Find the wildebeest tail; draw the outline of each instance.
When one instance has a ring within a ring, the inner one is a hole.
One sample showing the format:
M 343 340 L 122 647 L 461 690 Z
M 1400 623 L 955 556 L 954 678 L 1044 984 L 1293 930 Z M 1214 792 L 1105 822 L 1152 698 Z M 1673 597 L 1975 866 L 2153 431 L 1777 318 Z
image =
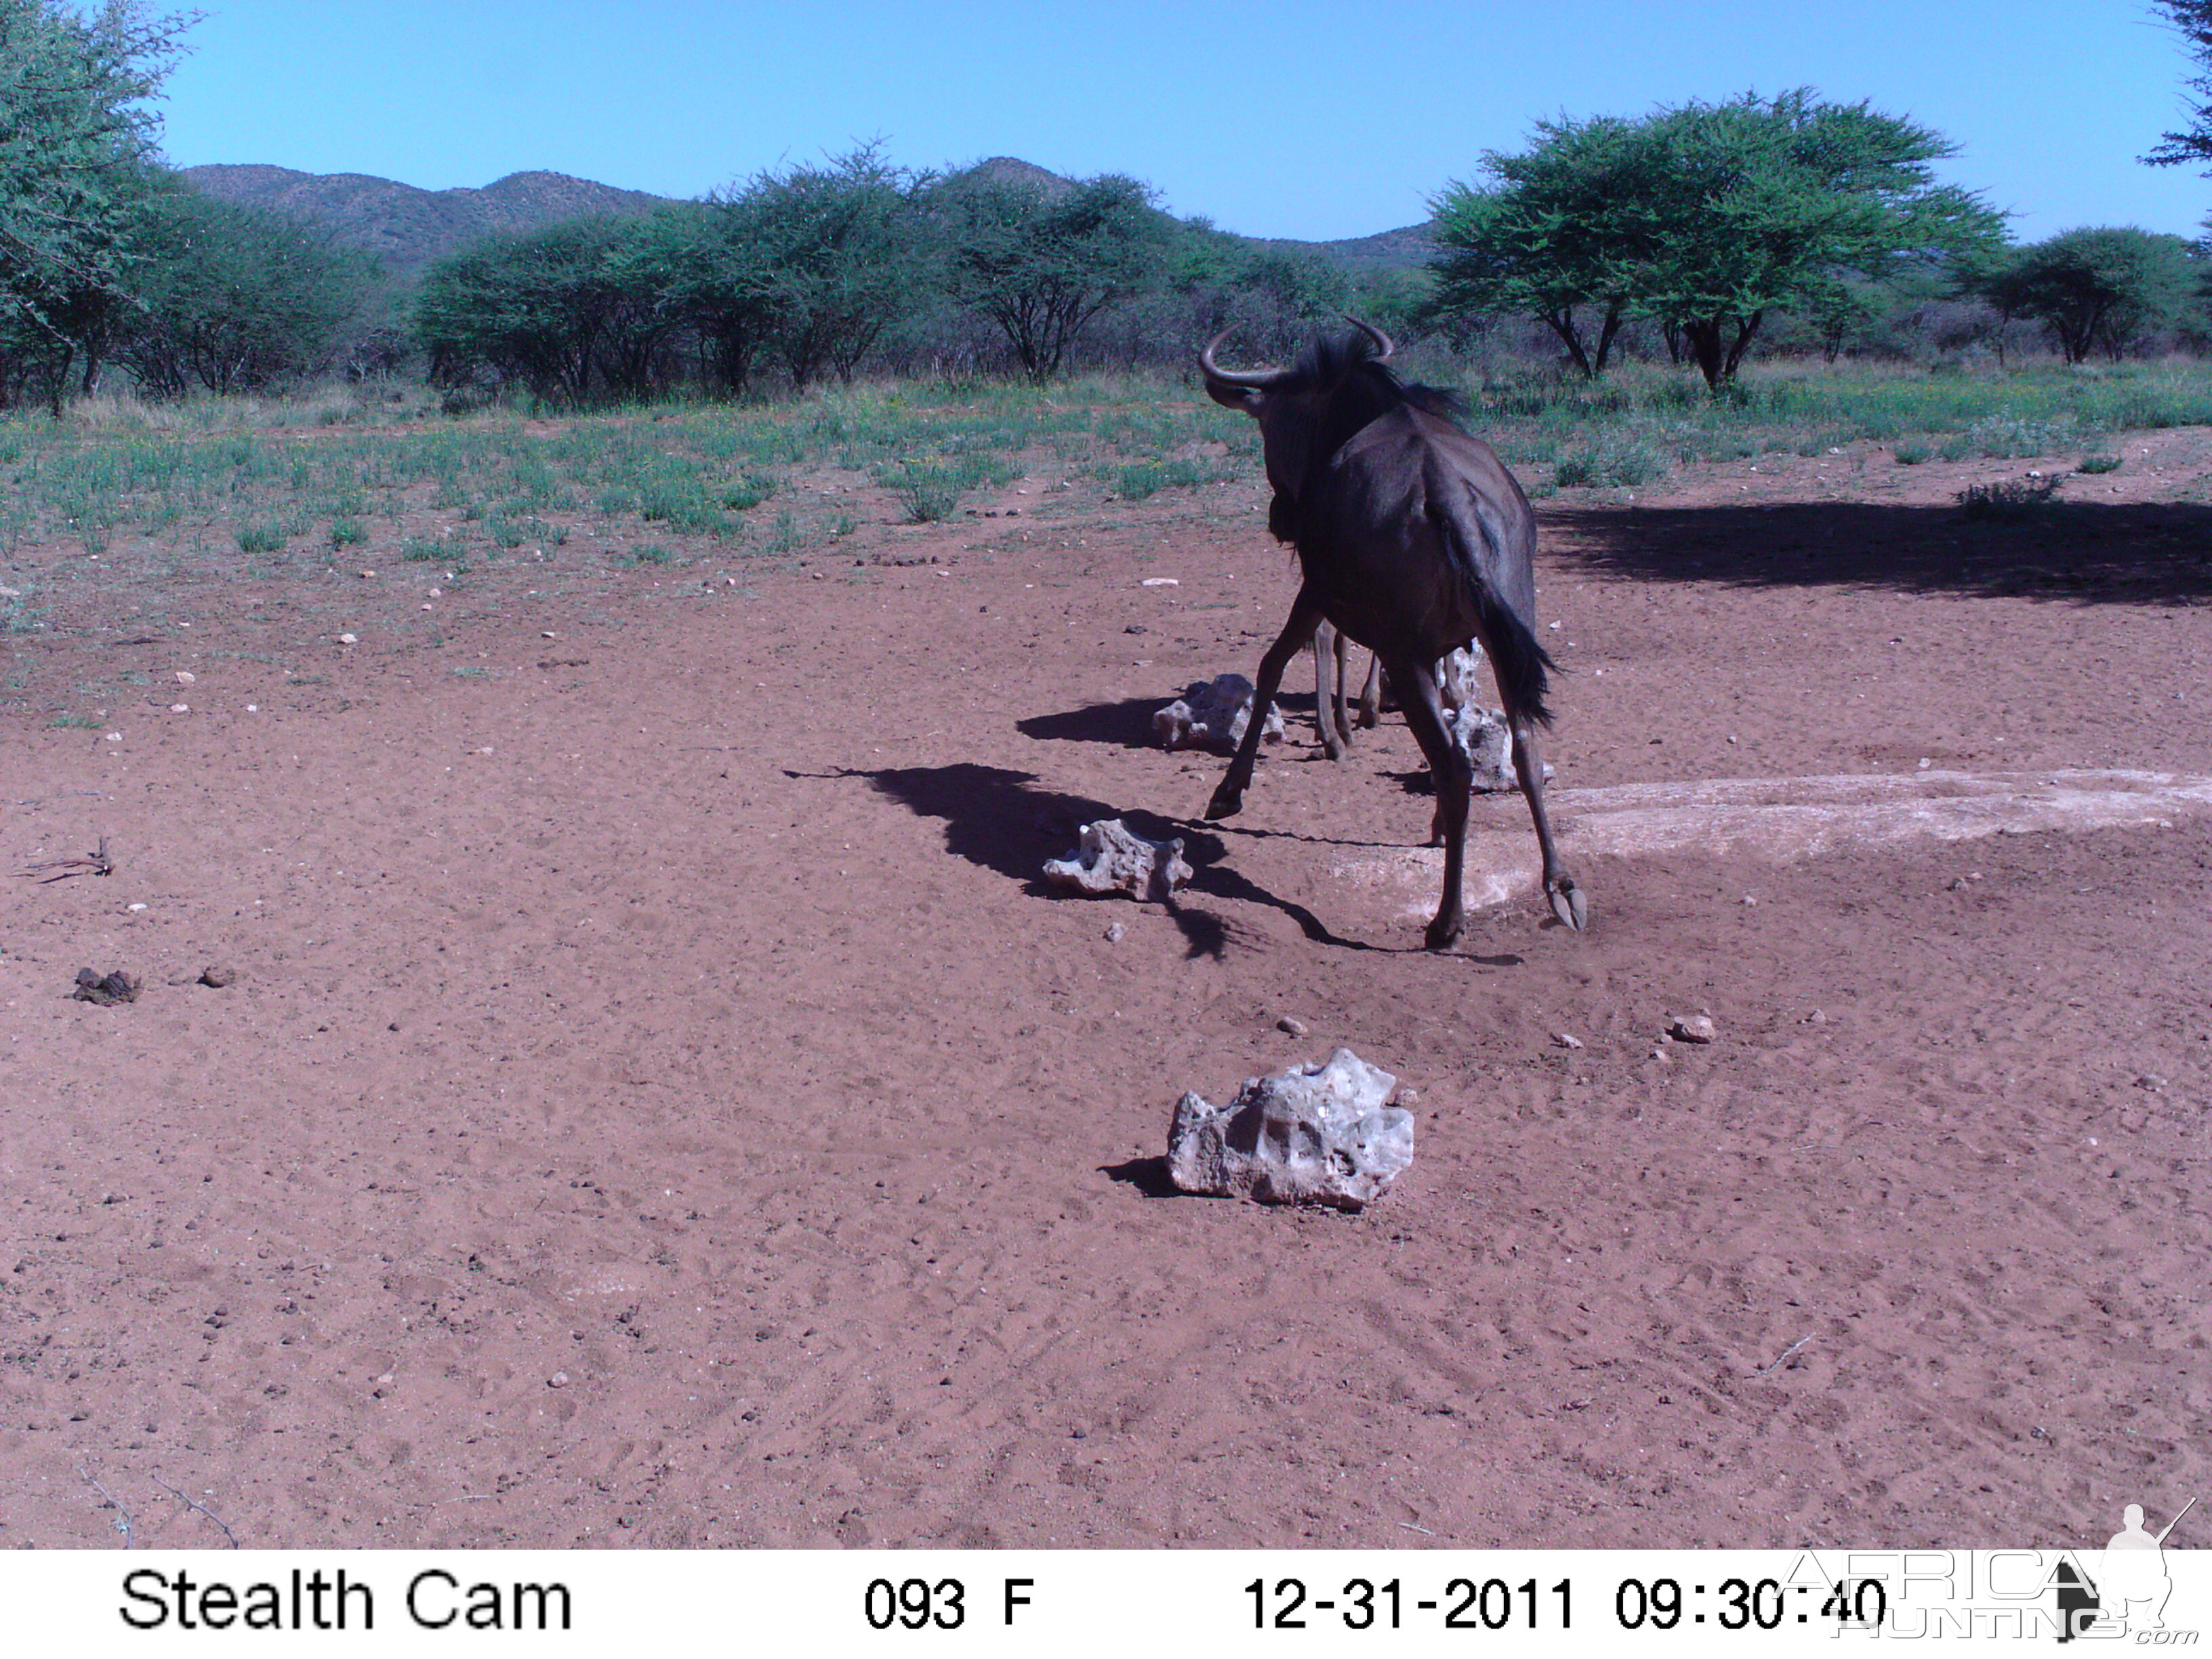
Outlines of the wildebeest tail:
M 1523 601 L 1533 608 L 1533 585 L 1525 550 L 1508 550 L 1498 529 L 1483 518 L 1478 507 L 1470 514 L 1477 522 L 1469 524 L 1450 512 L 1431 512 L 1453 566 L 1474 604 L 1482 628 L 1484 642 L 1509 705 L 1509 714 L 1517 708 L 1548 727 L 1553 720 L 1547 702 L 1548 672 L 1558 666 L 1534 635 L 1529 621 L 1502 588 L 1516 576 Z

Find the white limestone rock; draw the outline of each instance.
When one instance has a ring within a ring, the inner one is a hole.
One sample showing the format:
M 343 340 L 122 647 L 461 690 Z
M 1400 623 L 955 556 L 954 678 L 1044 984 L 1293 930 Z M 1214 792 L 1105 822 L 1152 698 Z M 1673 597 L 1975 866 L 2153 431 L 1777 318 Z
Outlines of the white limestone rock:
M 1470 641 L 1468 646 L 1455 649 L 1437 663 L 1436 670 L 1441 698 L 1447 710 L 1478 707 L 1494 690 L 1494 679 L 1489 670 L 1486 657 L 1479 641 Z
M 1518 775 L 1513 761 L 1510 731 L 1500 711 L 1486 709 L 1471 703 L 1455 708 L 1447 706 L 1443 714 L 1447 735 L 1468 757 L 1472 769 L 1471 789 L 1475 793 L 1510 792 L 1518 789 Z
M 1043 866 L 1044 878 L 1056 889 L 1087 896 L 1103 896 L 1122 892 L 1139 900 L 1164 901 L 1174 891 L 1188 885 L 1194 872 L 1182 856 L 1184 842 L 1180 837 L 1161 843 L 1133 834 L 1119 819 L 1097 821 L 1080 826 L 1078 848 L 1061 859 L 1048 860 Z
M 1201 746 L 1231 753 L 1241 743 L 1248 726 L 1255 688 L 1242 675 L 1226 672 L 1211 682 L 1194 682 L 1188 687 L 1182 697 L 1155 712 L 1153 727 L 1167 750 Z M 1280 742 L 1285 732 L 1279 708 L 1271 706 L 1261 735 L 1262 743 Z
M 1410 1112 L 1388 1106 L 1397 1079 L 1340 1048 L 1325 1065 L 1295 1066 L 1265 1079 L 1251 1079 L 1227 1107 L 1217 1107 L 1187 1091 L 1175 1107 L 1170 1133 L 1167 1167 L 1177 1189 L 1196 1194 L 1247 1197 L 1266 1203 L 1304 1203 L 1356 1211 L 1379 1197 L 1413 1159 L 1414 1119 Z

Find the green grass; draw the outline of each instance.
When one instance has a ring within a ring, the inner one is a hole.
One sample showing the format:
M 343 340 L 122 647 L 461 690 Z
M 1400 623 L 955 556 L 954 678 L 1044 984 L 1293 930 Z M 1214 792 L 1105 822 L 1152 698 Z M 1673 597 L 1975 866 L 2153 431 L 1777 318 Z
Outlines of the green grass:
M 1557 460 L 1553 480 L 1559 487 L 1635 487 L 1664 476 L 1669 468 L 1667 461 L 1652 442 L 1631 432 L 1601 432 L 1585 447 Z
M 1040 470 L 1125 501 L 1224 482 L 1261 483 L 1257 427 L 1212 404 L 1177 375 L 1096 375 L 1045 388 L 994 383 L 836 388 L 780 404 L 728 406 L 690 403 L 574 416 L 547 435 L 500 411 L 447 420 L 427 392 L 386 417 L 373 400 L 331 392 L 295 400 L 202 400 L 172 406 L 98 399 L 58 422 L 35 416 L 0 422 L 0 550 L 72 538 L 99 553 L 126 526 L 264 561 L 327 524 L 331 550 L 365 545 L 368 523 L 386 520 L 405 559 L 452 565 L 477 550 L 559 548 L 574 521 L 597 515 L 617 546 L 638 538 L 690 560 L 714 541 L 777 554 L 851 533 L 859 504 L 837 498 L 864 478 L 890 492 L 902 516 L 922 524 L 957 515 L 976 494 Z M 2116 434 L 2173 425 L 2212 425 L 2212 364 L 2122 364 L 2091 373 L 2039 365 L 2007 374 L 1933 374 L 1900 367 L 1756 365 L 1727 396 L 1711 397 L 1694 374 L 1631 362 L 1595 383 L 1533 371 L 1463 382 L 1472 428 L 1492 441 L 1532 488 L 1637 488 L 1679 466 L 1777 453 L 1817 455 L 1855 444 L 1886 447 L 1904 466 L 1933 459 L 2082 457 L 2082 471 L 2118 465 Z
M 2080 463 L 2078 470 L 2084 474 L 2092 475 L 2107 474 L 2118 471 L 2122 465 L 2122 459 L 2118 455 L 2109 453 L 2086 454 Z
M 1956 495 L 1968 521 L 2006 525 L 2026 523 L 2039 516 L 2052 501 L 2062 479 L 2055 475 L 2039 479 L 2011 480 L 1969 486 Z

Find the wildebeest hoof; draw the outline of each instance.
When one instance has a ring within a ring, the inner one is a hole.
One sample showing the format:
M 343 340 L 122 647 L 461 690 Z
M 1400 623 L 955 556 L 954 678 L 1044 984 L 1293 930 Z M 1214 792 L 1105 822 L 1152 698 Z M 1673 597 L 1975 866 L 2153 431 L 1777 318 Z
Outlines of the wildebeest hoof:
M 1586 929 L 1587 908 L 1585 895 L 1571 878 L 1562 877 L 1548 889 L 1548 896 L 1553 915 L 1564 925 L 1578 933 Z
M 1224 786 L 1217 788 L 1203 815 L 1207 821 L 1218 820 L 1237 815 L 1242 809 L 1242 792 Z
M 1448 921 L 1441 916 L 1431 921 L 1425 932 L 1425 947 L 1433 951 L 1449 949 L 1457 939 L 1462 931 L 1462 922 L 1456 918 Z

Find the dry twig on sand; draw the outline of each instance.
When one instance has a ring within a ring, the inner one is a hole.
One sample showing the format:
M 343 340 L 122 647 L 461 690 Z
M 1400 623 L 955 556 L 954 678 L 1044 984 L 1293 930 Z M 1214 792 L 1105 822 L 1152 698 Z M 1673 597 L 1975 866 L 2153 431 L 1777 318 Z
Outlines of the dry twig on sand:
M 222 1532 L 231 1549 L 237 1550 L 241 1547 L 231 1528 L 205 1506 L 157 1476 L 149 1476 L 155 1483 L 185 1505 L 205 1516 Z
M 1773 1361 L 1760 1370 L 1758 1375 L 1765 1376 L 1778 1369 L 1812 1340 L 1815 1333 L 1808 1333 L 1790 1346 Z
M 127 1552 L 134 1547 L 135 1519 L 94 1475 L 80 1464 L 76 1471 L 99 1494 L 107 1506 L 115 1510 L 119 1518 L 113 1523 L 124 1537 L 124 1547 Z
M 106 877 L 112 874 L 114 866 L 108 852 L 108 838 L 103 836 L 100 839 L 96 853 L 90 855 L 43 861 L 17 872 L 18 877 L 38 879 L 42 884 L 86 874 Z

